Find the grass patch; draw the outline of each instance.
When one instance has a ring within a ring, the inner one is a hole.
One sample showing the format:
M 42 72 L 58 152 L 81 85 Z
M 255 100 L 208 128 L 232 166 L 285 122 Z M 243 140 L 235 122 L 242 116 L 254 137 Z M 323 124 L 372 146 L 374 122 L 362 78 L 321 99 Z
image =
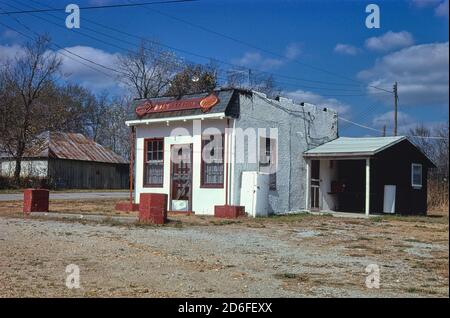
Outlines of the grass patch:
M 242 221 L 234 220 L 214 220 L 209 223 L 215 226 L 221 226 L 226 225 L 237 224 L 242 223 Z

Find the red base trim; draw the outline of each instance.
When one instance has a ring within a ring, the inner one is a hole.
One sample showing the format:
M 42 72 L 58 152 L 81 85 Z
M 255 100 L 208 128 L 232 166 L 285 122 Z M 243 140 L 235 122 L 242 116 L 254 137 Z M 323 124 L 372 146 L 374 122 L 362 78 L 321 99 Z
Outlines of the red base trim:
M 245 207 L 241 206 L 226 205 L 223 205 L 219 206 L 215 206 L 214 216 L 220 218 L 236 218 L 240 217 L 245 216 Z

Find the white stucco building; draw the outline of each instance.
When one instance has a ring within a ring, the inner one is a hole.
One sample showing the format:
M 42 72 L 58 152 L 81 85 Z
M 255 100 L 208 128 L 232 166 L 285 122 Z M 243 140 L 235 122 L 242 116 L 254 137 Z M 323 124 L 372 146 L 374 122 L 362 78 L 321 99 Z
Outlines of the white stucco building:
M 135 173 L 134 186 L 136 204 L 141 193 L 164 193 L 168 195 L 168 211 L 191 211 L 197 214 L 214 215 L 214 205 L 241 205 L 242 177 L 244 171 L 252 171 L 268 175 L 266 213 L 279 213 L 306 209 L 306 162 L 302 155 L 304 151 L 337 137 L 337 113 L 331 109 L 321 108 L 307 104 L 296 104 L 291 100 L 284 98 L 270 99 L 258 92 L 229 88 L 207 93 L 183 96 L 178 98 L 168 97 L 145 100 L 136 100 L 134 104 L 135 113 L 126 123 L 135 130 L 134 165 Z

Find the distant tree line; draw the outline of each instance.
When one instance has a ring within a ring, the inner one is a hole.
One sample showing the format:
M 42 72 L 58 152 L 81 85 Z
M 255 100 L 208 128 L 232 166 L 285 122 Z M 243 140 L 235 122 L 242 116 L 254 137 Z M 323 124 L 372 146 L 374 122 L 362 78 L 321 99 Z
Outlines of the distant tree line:
M 449 122 L 430 128 L 422 124 L 418 125 L 409 131 L 409 139 L 415 144 L 431 159 L 436 166 L 436 168 L 429 171 L 428 180 L 428 199 L 429 209 L 435 209 L 441 211 L 448 211 L 448 200 L 449 156 Z

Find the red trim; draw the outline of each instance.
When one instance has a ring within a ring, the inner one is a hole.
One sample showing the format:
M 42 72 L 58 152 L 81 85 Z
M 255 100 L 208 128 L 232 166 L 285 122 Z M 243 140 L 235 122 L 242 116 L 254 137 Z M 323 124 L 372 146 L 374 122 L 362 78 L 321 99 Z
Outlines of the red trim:
M 201 168 L 200 166 L 201 177 L 200 188 L 206 188 L 219 189 L 224 187 L 224 182 L 223 182 L 219 184 L 215 184 L 205 183 L 204 178 L 205 167 L 205 163 L 203 159 L 204 140 L 203 138 L 204 134 L 201 137 Z M 221 133 L 222 139 L 222 157 L 223 163 L 225 166 L 225 159 L 224 155 L 225 145 L 225 135 Z
M 164 167 L 165 159 L 164 142 L 164 138 L 162 137 L 160 138 L 148 138 L 144 139 L 144 143 L 143 168 L 143 187 L 146 188 L 162 188 L 164 183 Z M 162 141 L 163 155 L 163 160 L 162 158 L 163 163 L 163 167 L 162 176 L 163 183 L 159 184 L 147 184 L 146 181 L 146 173 L 147 153 L 147 146 L 149 141 Z

